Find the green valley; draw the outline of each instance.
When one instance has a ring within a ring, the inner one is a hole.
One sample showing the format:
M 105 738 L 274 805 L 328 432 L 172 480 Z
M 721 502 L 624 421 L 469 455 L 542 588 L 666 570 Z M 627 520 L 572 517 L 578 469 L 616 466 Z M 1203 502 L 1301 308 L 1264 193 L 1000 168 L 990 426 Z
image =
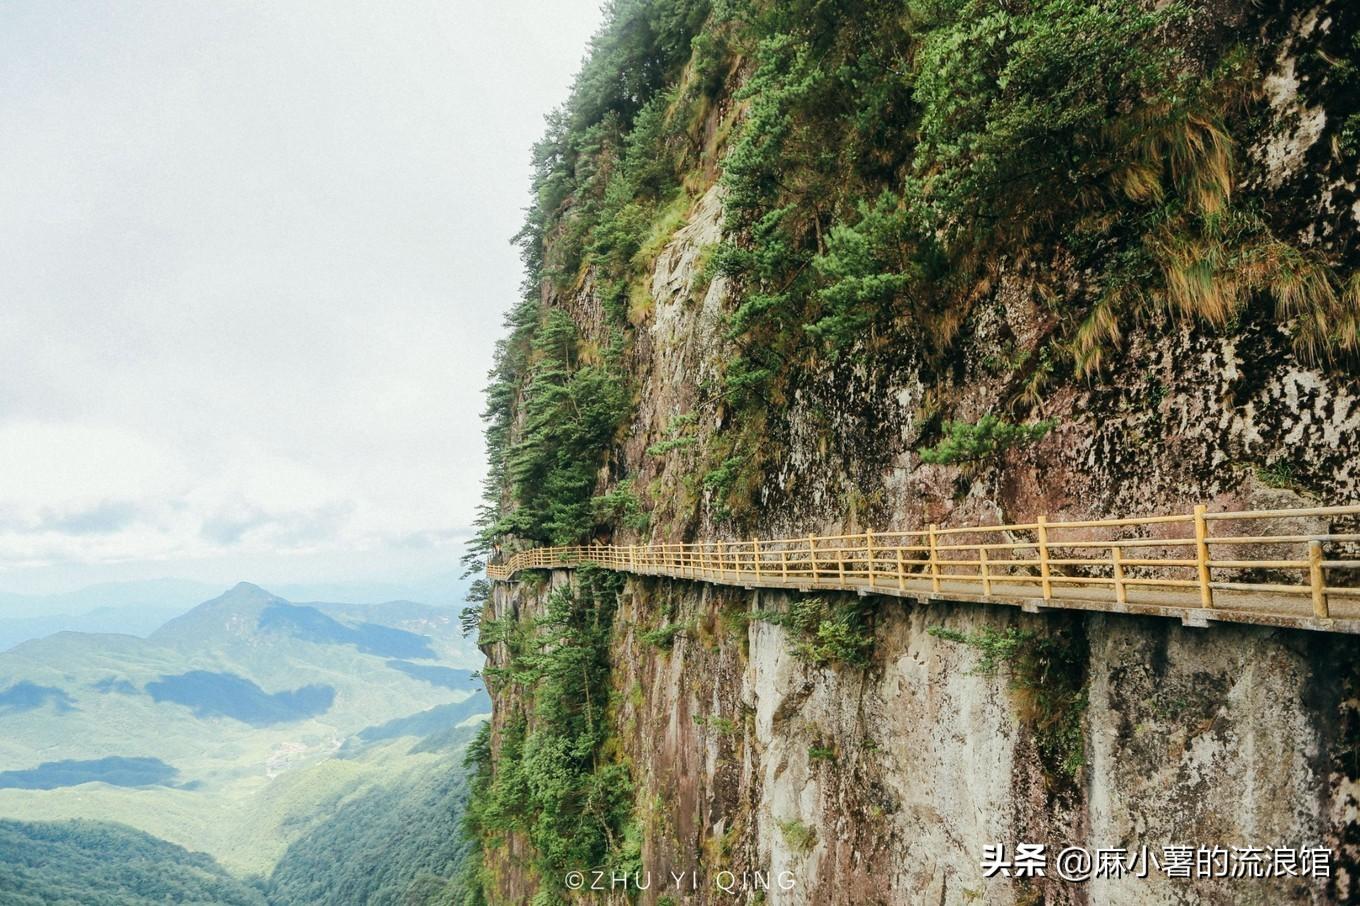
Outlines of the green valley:
M 59 827 L 70 845 L 83 845 L 89 827 L 71 831 L 74 818 L 115 822 L 208 857 L 237 878 L 266 878 L 291 845 L 323 839 L 337 815 L 409 789 L 461 784 L 461 745 L 491 709 L 477 674 L 481 654 L 462 638 L 455 611 L 408 602 L 379 605 L 293 603 L 244 583 L 163 625 L 145 639 L 127 635 L 63 632 L 0 652 L 0 818 L 23 820 L 28 847 L 42 828 Z M 443 855 L 420 867 L 437 871 Z

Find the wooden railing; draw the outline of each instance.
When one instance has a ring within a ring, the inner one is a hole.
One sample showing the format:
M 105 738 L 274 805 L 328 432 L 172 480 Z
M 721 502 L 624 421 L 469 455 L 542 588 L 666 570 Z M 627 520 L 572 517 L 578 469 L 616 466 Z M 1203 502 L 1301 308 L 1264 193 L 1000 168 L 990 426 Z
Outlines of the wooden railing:
M 929 527 L 924 530 L 767 539 L 536 548 L 520 551 L 487 568 L 490 579 L 505 581 L 521 570 L 596 566 L 612 570 L 752 587 L 842 590 L 940 600 L 980 601 L 1021 606 L 1028 610 L 1053 607 L 1179 616 L 1186 624 L 1204 626 L 1210 620 L 1261 623 L 1360 633 L 1360 589 L 1352 584 L 1360 567 L 1360 504 L 1267 511 L 1210 512 L 1202 505 L 1185 514 L 1074 521 L 1037 520 L 1014 525 Z

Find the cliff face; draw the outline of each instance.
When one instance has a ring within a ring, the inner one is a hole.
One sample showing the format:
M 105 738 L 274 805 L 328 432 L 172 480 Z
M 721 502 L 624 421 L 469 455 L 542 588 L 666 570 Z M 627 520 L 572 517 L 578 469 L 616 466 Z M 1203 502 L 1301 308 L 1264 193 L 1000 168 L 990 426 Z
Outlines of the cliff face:
M 624 592 L 613 635 L 615 720 L 621 756 L 631 766 L 643 834 L 641 902 L 758 902 L 756 871 L 772 879 L 766 903 L 1331 903 L 1354 901 L 1358 733 L 1355 646 L 1348 638 L 1237 627 L 1194 630 L 1166 621 L 1097 614 L 1026 615 L 974 605 L 913 606 L 888 598 L 874 603 L 874 656 L 863 670 L 812 666 L 795 656 L 786 629 L 736 616 L 788 604 L 783 595 L 723 590 L 668 581 L 634 580 Z M 1334 848 L 1333 880 L 1181 880 L 1153 869 L 1148 877 L 1068 883 L 1052 876 L 1026 881 L 982 876 L 983 846 L 1046 843 L 1053 855 L 1066 846 L 1128 849 L 1128 861 L 1146 845 L 1160 858 L 1163 845 Z M 1077 638 L 1086 699 L 1079 723 L 1086 742 L 1085 764 L 1071 775 L 1046 760 L 1036 743 L 1034 689 L 1013 689 L 1008 676 L 982 671 L 978 650 L 930 635 L 931 627 L 971 633 L 1018 627 L 1046 635 L 1062 630 Z M 498 903 L 528 903 L 540 886 L 520 838 L 492 855 Z M 639 638 L 664 613 L 688 627 L 663 651 Z M 495 613 L 514 607 L 521 620 L 542 614 L 540 596 L 501 590 Z M 594 894 L 585 901 L 628 902 L 627 896 Z M 718 884 L 746 888 L 735 898 Z
M 586 771 L 624 767 L 631 818 L 602 835 L 612 862 L 652 879 L 639 902 L 906 903 L 1360 903 L 1359 670 L 1351 637 L 1252 627 L 1186 628 L 1168 621 L 1103 614 L 1018 612 L 969 604 L 914 605 L 893 599 L 834 600 L 630 577 L 599 627 L 607 668 L 593 688 L 608 726 Z M 995 249 L 930 322 L 896 319 L 897 301 L 872 303 L 851 348 L 804 350 L 792 366 L 788 336 L 753 332 L 739 312 L 778 281 L 722 264 L 724 247 L 759 250 L 765 233 L 734 215 L 750 186 L 731 177 L 730 135 L 765 123 L 748 87 L 765 73 L 736 39 L 718 88 L 687 127 L 696 151 L 674 197 L 630 259 L 626 316 L 599 254 L 567 281 L 544 279 L 534 304 L 571 315 L 587 363 L 609 355 L 633 398 L 591 475 L 596 505 L 581 532 L 629 542 L 1024 521 L 1039 513 L 1066 520 L 1183 511 L 1203 501 L 1215 509 L 1267 508 L 1360 500 L 1360 378 L 1347 351 L 1310 356 L 1282 277 L 1242 294 L 1230 317 L 1188 316 L 1176 307 L 1173 268 L 1148 271 L 1157 302 L 1123 317 L 1099 352 L 1099 368 L 1074 365 L 1102 299 L 1090 253 L 1073 235 L 1023 254 Z M 1188 60 L 1208 45 L 1261 61 L 1244 69 L 1243 107 L 1222 121 L 1235 155 L 1232 203 L 1252 209 L 1278 245 L 1243 250 L 1231 266 L 1245 272 L 1286 246 L 1329 268 L 1336 293 L 1328 330 L 1343 335 L 1360 225 L 1355 148 L 1347 143 L 1360 103 L 1340 70 L 1360 58 L 1355 10 L 1337 2 L 1261 9 L 1240 3 L 1200 7 L 1176 26 L 1174 45 Z M 1145 879 L 984 878 L 984 845 L 1115 848 L 1161 856 L 1164 845 L 1333 849 L 1332 879 L 1176 879 L 1153 866 Z M 552 624 L 550 600 L 579 592 L 575 574 L 554 573 L 545 582 L 495 586 L 483 619 L 496 707 L 486 772 L 500 771 L 506 738 L 532 736 L 543 706 L 543 690 L 522 676 L 535 627 Z M 557 876 L 571 864 L 536 851 L 531 809 L 483 834 L 486 893 L 494 903 L 629 900 L 626 894 L 571 894 Z M 942 419 L 971 423 L 990 413 L 1053 420 L 1051 432 L 983 463 L 927 464 L 919 451 L 940 440 Z M 799 608 L 850 621 L 863 647 L 819 653 Z M 749 396 L 731 393 L 736 359 L 756 361 L 765 342 L 784 363 Z M 818 213 L 807 232 L 807 260 L 834 278 L 835 235 Z M 519 379 L 504 429 L 513 438 L 533 434 L 532 378 Z M 582 187 L 543 237 L 546 261 L 570 238 L 571 212 L 588 194 Z M 812 291 L 812 326 L 841 300 L 835 285 Z M 589 816 L 597 791 L 562 800 Z M 714 887 L 719 870 L 734 871 L 736 894 Z M 1226 272 L 1191 274 L 1189 281 L 1229 281 Z M 500 504 L 516 508 L 511 479 Z

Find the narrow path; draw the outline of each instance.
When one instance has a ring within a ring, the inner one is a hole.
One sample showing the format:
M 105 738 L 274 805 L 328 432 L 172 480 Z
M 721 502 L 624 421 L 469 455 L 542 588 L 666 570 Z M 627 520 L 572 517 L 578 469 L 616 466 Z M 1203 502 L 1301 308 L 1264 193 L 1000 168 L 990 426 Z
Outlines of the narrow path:
M 520 570 L 573 568 L 587 565 L 637 574 L 672 577 L 739 587 L 848 591 L 929 601 L 962 601 L 1021 607 L 1026 610 L 1071 609 L 1154 615 L 1179 619 L 1186 625 L 1204 627 L 1217 620 L 1360 634 L 1360 526 L 1360 505 L 1212 513 L 1202 506 L 1187 514 L 1062 522 L 1039 516 L 1034 523 L 988 526 L 930 526 L 926 530 L 732 541 L 553 547 L 526 549 L 488 566 L 488 577 L 507 582 Z

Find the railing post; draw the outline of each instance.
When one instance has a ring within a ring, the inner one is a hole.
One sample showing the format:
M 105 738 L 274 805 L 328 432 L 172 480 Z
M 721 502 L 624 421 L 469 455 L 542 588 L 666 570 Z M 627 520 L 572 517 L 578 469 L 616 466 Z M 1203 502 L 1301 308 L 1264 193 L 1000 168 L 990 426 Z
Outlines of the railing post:
M 811 579 L 814 583 L 818 577 L 818 567 L 815 548 L 815 541 L 814 536 L 810 534 L 808 537 L 809 553 L 809 559 Z
M 938 593 L 941 589 L 939 574 L 939 565 L 938 561 L 936 532 L 938 527 L 936 523 L 930 523 L 929 528 L 928 540 L 929 556 L 929 564 L 932 582 L 932 590 Z
M 991 596 L 991 583 L 988 552 L 984 543 L 978 547 L 980 566 L 980 570 L 983 592 L 985 596 Z
M 1322 619 L 1330 619 L 1329 607 L 1326 595 L 1322 542 L 1316 539 L 1308 541 L 1308 560 L 1313 609 L 1315 617 Z
M 752 551 L 753 567 L 756 580 L 759 581 L 761 577 L 760 556 L 760 543 L 758 538 L 752 537 L 751 543 L 752 547 Z
M 1123 562 L 1122 549 L 1116 545 L 1111 547 L 1112 569 L 1113 579 L 1116 602 L 1120 604 L 1127 604 L 1127 592 L 1124 580 L 1125 576 Z
M 899 535 L 899 542 L 896 547 L 895 552 L 898 591 L 905 591 L 906 586 L 905 579 L 905 568 L 901 540 L 903 539 Z
M 1207 507 L 1202 504 L 1195 506 L 1193 515 L 1196 546 L 1196 558 L 1200 590 L 1201 608 L 1213 608 L 1212 589 L 1210 585 L 1211 578 L 1210 555 L 1207 539 L 1207 522 L 1205 516 Z
M 872 531 L 865 531 L 867 565 L 868 579 L 870 588 L 874 588 L 875 582 L 874 549 L 873 544 L 873 535 Z
M 1042 514 L 1037 517 L 1037 531 L 1042 593 L 1045 600 L 1050 600 L 1052 596 L 1052 591 L 1049 560 L 1047 521 L 1047 516 Z
M 841 588 L 845 586 L 845 572 L 846 538 L 842 538 L 838 540 L 837 549 L 838 584 Z
M 787 549 L 781 547 L 780 554 L 780 563 L 781 579 L 787 580 Z

